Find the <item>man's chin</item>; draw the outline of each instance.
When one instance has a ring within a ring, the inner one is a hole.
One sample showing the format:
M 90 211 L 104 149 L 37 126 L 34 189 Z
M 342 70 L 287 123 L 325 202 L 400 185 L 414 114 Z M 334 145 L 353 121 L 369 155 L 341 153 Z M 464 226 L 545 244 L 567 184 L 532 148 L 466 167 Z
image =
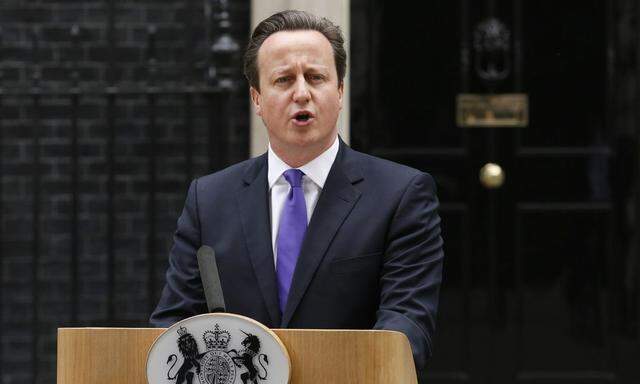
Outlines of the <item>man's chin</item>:
M 314 131 L 307 129 L 299 129 L 291 131 L 287 138 L 287 144 L 291 147 L 297 147 L 304 148 L 313 147 L 319 145 L 322 140 Z
M 323 137 L 319 137 L 312 132 L 305 132 L 307 133 L 293 135 L 287 138 L 286 145 L 288 149 L 293 151 L 298 150 L 309 150 L 313 151 L 326 146 L 329 138 Z

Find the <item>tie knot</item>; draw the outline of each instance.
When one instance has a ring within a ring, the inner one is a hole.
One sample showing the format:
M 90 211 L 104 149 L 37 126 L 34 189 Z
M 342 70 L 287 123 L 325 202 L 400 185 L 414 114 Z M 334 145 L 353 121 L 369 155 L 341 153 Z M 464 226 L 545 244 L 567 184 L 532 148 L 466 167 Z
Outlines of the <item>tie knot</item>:
M 288 183 L 293 187 L 301 187 L 302 183 L 301 184 L 302 178 L 304 174 L 301 170 L 297 169 L 288 169 L 283 174 Z

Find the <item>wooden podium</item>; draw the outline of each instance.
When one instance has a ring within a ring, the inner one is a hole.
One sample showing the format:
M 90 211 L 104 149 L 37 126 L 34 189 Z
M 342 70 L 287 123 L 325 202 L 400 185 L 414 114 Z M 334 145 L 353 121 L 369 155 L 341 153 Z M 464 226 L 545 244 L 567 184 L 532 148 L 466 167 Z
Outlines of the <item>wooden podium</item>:
M 407 338 L 402 333 L 389 331 L 351 330 L 313 330 L 273 329 L 288 349 L 292 365 L 291 384 L 344 383 L 362 384 L 417 383 L 412 354 Z M 57 372 L 57 384 L 147 384 L 145 368 L 148 350 L 156 338 L 165 330 L 160 328 L 59 328 L 58 333 Z

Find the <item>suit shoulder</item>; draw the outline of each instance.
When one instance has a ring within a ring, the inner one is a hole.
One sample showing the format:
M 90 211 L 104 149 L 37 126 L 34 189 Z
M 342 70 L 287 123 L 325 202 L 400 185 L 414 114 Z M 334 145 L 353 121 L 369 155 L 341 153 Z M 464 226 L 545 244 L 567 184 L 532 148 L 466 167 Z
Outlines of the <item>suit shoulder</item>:
M 433 179 L 429 173 L 415 168 L 378 157 L 364 153 L 351 149 L 352 155 L 357 159 L 364 171 L 368 176 L 379 177 L 391 181 L 399 182 L 400 184 L 408 182 L 420 175 L 426 176 L 429 179 Z
M 258 165 L 264 160 L 264 155 L 262 155 L 257 157 L 245 160 L 241 162 L 232 165 L 228 167 L 210 174 L 202 176 L 196 179 L 198 189 L 205 189 L 214 188 L 220 186 L 228 188 L 242 182 L 243 178 L 249 169 Z

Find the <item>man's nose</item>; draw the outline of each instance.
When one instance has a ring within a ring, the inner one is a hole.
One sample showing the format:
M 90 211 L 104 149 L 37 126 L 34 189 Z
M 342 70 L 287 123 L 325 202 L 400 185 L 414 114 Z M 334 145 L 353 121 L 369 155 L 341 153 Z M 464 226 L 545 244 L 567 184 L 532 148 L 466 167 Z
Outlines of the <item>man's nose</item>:
M 310 94 L 308 85 L 304 76 L 299 76 L 296 80 L 294 91 L 293 98 L 296 103 L 304 103 L 310 100 Z

